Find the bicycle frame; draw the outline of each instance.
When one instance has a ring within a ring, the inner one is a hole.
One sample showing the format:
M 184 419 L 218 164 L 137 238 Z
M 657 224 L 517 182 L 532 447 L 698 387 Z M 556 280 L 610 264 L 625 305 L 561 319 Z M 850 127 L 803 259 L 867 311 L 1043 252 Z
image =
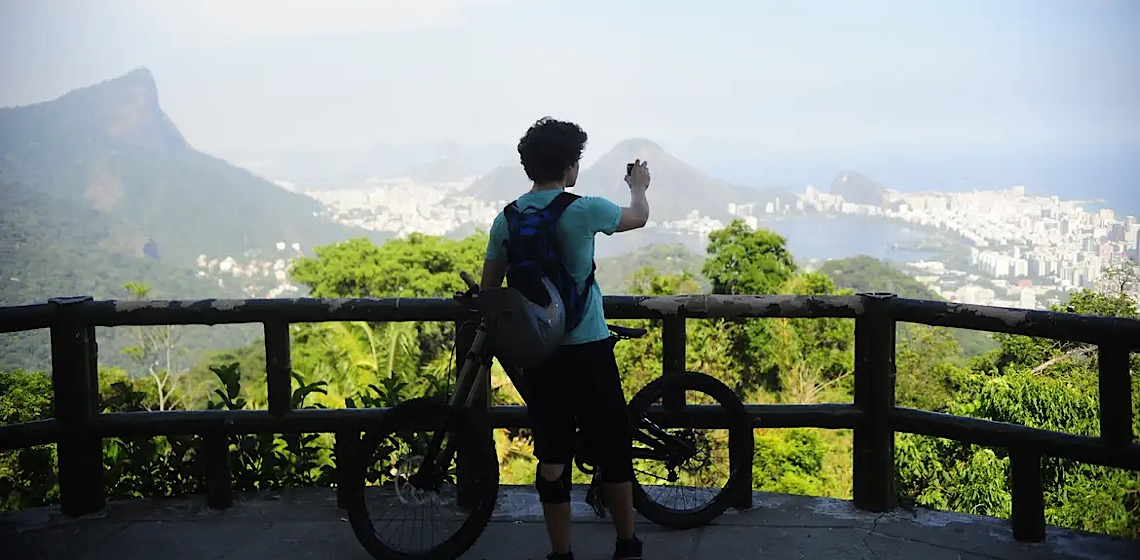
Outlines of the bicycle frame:
M 634 422 L 633 439 L 649 447 L 649 449 L 634 447 L 631 454 L 634 459 L 643 459 L 658 460 L 666 462 L 683 462 L 697 453 L 696 446 L 685 440 L 673 436 L 644 416 L 639 416 Z
M 493 356 L 484 352 L 490 335 L 487 320 L 481 318 L 471 345 L 466 354 L 457 379 L 456 389 L 449 399 L 449 405 L 456 407 L 473 408 L 477 403 L 478 394 L 473 388 L 485 386 L 489 377 Z M 680 464 L 697 453 L 696 446 L 689 442 L 673 436 L 643 415 L 634 419 L 633 439 L 647 447 L 632 447 L 632 458 L 663 461 L 668 464 Z M 446 432 L 438 429 L 433 435 L 424 454 L 424 458 L 416 472 L 410 478 L 413 483 L 423 480 L 425 466 L 433 473 L 441 472 L 443 467 L 451 463 L 456 453 L 455 440 L 449 440 L 445 448 L 443 442 Z M 525 388 L 519 387 L 521 393 L 525 396 Z M 599 478 L 596 470 L 593 478 Z
M 488 328 L 486 319 L 481 319 L 473 341 L 466 355 L 458 376 L 456 388 L 449 401 L 450 406 L 458 408 L 474 408 L 478 394 L 473 389 L 477 387 L 485 386 L 490 375 L 491 361 L 492 357 L 483 353 L 488 335 Z M 427 472 L 440 472 L 443 466 L 450 464 L 454 458 L 456 450 L 454 440 L 449 440 L 446 447 L 443 447 L 443 439 L 447 433 L 443 430 L 436 430 L 424 453 L 424 459 L 409 480 L 415 485 L 425 476 L 423 469 L 430 465 L 435 468 Z

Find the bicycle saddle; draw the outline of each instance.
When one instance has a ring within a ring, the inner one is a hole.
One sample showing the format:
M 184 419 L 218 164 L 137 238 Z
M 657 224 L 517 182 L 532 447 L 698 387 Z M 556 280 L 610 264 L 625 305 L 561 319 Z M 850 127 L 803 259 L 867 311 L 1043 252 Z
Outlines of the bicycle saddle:
M 646 329 L 638 328 L 632 328 L 609 324 L 607 324 L 608 329 L 616 336 L 619 338 L 630 339 L 640 338 L 646 335 L 648 331 Z

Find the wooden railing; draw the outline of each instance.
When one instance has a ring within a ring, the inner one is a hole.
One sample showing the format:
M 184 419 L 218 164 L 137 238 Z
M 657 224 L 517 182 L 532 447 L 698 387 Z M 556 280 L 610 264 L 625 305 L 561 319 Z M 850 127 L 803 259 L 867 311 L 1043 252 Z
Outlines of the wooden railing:
M 660 319 L 663 323 L 663 372 L 685 371 L 686 319 L 783 317 L 790 318 L 846 318 L 856 320 L 854 404 L 780 405 L 746 405 L 757 426 L 854 429 L 854 503 L 858 508 L 881 513 L 895 508 L 894 445 L 896 432 L 910 432 L 1010 450 L 1013 535 L 1022 541 L 1041 541 L 1045 533 L 1041 463 L 1045 455 L 1140 471 L 1140 448 L 1132 431 L 1129 353 L 1140 349 L 1140 320 L 1089 316 L 901 299 L 889 294 L 864 294 L 856 296 L 744 296 L 606 297 L 606 316 L 617 319 Z M 335 432 L 338 457 L 385 411 L 381 409 L 292 410 L 289 323 L 341 321 L 446 321 L 457 323 L 457 355 L 464 355 L 464 323 L 472 318 L 459 303 L 445 299 L 327 299 L 155 301 L 97 301 L 84 297 L 55 299 L 45 304 L 0 308 L 0 333 L 48 328 L 51 333 L 55 418 L 0 427 L 0 450 L 57 443 L 61 510 L 68 515 L 82 515 L 104 507 L 101 437 L 200 434 L 207 500 L 212 507 L 226 507 L 232 502 L 226 434 Z M 1100 437 L 1090 437 L 895 406 L 895 332 L 899 321 L 1083 342 L 1099 346 Z M 268 410 L 100 413 L 97 403 L 97 349 L 94 326 L 263 323 L 267 361 Z M 519 427 L 526 423 L 525 409 L 515 406 L 493 406 L 486 412 L 494 427 Z M 738 505 L 750 505 L 751 492 Z

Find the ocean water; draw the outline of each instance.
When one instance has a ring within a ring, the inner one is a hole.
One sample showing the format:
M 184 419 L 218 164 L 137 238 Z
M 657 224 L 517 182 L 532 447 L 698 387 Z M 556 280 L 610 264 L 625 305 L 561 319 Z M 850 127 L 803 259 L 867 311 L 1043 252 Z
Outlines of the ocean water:
M 880 259 L 902 262 L 921 260 L 933 257 L 937 251 L 929 250 L 915 250 L 895 247 L 896 242 L 906 244 L 927 238 L 928 232 L 881 218 L 842 216 L 831 217 L 817 216 L 789 216 L 761 222 L 758 226 L 775 231 L 786 238 L 788 248 L 798 260 L 818 259 L 825 260 L 844 258 L 861 254 Z
M 760 153 L 744 157 L 726 154 L 694 153 L 690 161 L 715 176 L 747 186 L 758 187 L 781 187 L 801 192 L 808 183 L 826 191 L 837 174 L 844 170 L 855 170 L 890 188 L 905 192 L 929 190 L 947 192 L 1005 189 L 1017 185 L 1025 186 L 1029 194 L 1044 196 L 1056 196 L 1070 200 L 1098 199 L 1121 215 L 1140 216 L 1140 146 L 1113 145 L 1075 148 L 1057 147 L 1045 150 L 966 152 L 865 153 L 853 149 L 845 152 L 812 154 L 808 156 L 776 153 Z

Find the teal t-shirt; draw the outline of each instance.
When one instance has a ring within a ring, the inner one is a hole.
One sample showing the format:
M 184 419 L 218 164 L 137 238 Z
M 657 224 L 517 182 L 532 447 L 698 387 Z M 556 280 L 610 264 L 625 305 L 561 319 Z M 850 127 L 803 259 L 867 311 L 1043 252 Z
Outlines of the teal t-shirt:
M 576 284 L 578 291 L 582 289 L 592 269 L 595 250 L 594 237 L 597 232 L 612 235 L 616 230 L 621 220 L 621 208 L 602 197 L 582 197 L 569 205 L 556 225 L 556 233 L 563 251 L 567 267 Z M 601 291 L 595 281 L 588 293 L 583 317 L 579 325 L 569 333 L 563 345 L 578 345 L 605 339 L 610 335 L 605 321 Z M 505 262 L 507 255 L 503 242 L 508 235 L 508 227 L 505 218 L 501 210 L 494 220 L 489 235 L 486 260 Z M 528 192 L 517 199 L 520 210 L 545 208 L 562 190 Z

